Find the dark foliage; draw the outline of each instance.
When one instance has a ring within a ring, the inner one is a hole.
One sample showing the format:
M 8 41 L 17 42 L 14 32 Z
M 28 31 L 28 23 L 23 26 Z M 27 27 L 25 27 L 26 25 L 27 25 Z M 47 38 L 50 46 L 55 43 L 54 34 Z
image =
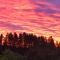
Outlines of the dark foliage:
M 18 58 L 20 59 L 19 57 L 21 55 L 21 57 L 23 57 L 23 58 L 21 58 L 22 60 L 59 60 L 60 59 L 60 47 L 59 46 L 57 47 L 55 45 L 53 37 L 51 35 L 48 39 L 46 37 L 42 36 L 39 37 L 38 36 L 32 34 L 28 34 L 24 32 L 23 33 L 20 33 L 17 35 L 16 31 L 15 33 L 7 33 L 5 37 L 3 36 L 3 34 L 0 35 L 0 55 L 5 56 L 4 54 L 6 54 L 6 53 L 3 53 L 5 50 L 9 50 L 8 52 L 10 51 L 11 52 L 11 51 L 14 52 L 14 53 L 11 53 L 10 55 L 12 54 L 13 56 L 16 56 L 16 54 L 15 53 L 19 54 L 17 55 L 18 56 L 16 59 Z M 11 56 L 10 58 L 9 55 L 5 55 L 8 56 L 9 58 L 7 58 L 7 60 L 10 60 L 11 58 L 13 58 L 13 60 L 14 60 L 14 57 Z M 18 55 L 19 55 L 19 56 Z M 23 59 L 24 58 L 24 59 Z

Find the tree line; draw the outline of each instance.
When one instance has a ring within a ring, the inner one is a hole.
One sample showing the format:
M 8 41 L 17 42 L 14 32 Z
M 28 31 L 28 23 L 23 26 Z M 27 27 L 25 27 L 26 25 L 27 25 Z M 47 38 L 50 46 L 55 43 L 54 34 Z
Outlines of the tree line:
M 13 56 L 16 52 L 19 53 L 19 55 L 21 55 L 24 58 L 24 60 L 57 60 L 57 57 L 60 60 L 60 46 L 56 47 L 55 43 L 54 43 L 54 40 L 53 37 L 51 36 L 49 38 L 46 38 L 45 36 L 37 36 L 31 33 L 26 33 L 27 32 L 19 33 L 18 35 L 15 31 L 14 33 L 8 33 L 4 37 L 3 34 L 0 34 L 0 55 L 4 56 L 3 55 L 5 56 L 4 53 L 5 53 L 5 50 L 9 50 L 6 52 L 7 55 L 7 52 L 8 52 L 9 57 L 10 57 L 9 52 L 13 51 L 14 53 L 13 53 Z M 4 53 L 3 52 L 4 52 Z M 8 58 L 8 57 L 7 57 Z M 14 57 L 15 58 L 15 57 Z M 10 58 L 9 59 L 10 59 Z M 19 60 L 20 60 L 20 59 Z
M 55 47 L 54 40 L 51 35 L 47 40 L 47 38 L 43 36 L 39 36 L 39 37 L 35 35 L 26 33 L 25 32 L 17 34 L 16 32 L 13 33 L 7 33 L 5 37 L 4 38 L 3 34 L 0 34 L 0 45 L 6 46 L 17 47 L 15 48 L 23 47 L 21 48 L 27 47 L 25 48 L 33 47 L 37 46 L 37 45 L 41 47 L 52 47 L 50 48 Z

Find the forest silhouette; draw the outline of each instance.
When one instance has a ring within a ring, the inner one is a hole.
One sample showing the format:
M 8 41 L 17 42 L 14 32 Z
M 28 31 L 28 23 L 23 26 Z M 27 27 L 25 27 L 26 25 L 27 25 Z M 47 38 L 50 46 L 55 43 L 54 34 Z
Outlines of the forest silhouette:
M 48 38 L 47 38 L 43 36 L 38 36 L 34 35 L 31 33 L 25 33 L 25 32 L 17 34 L 16 32 L 12 33 L 7 33 L 5 37 L 4 38 L 3 34 L 0 34 L 0 55 L 2 55 L 3 57 L 4 53 L 3 52 L 7 50 L 8 52 L 7 53 L 9 54 L 9 52 L 12 52 L 10 51 L 15 52 L 11 55 L 13 55 L 14 57 L 15 59 L 15 57 L 15 55 L 13 54 L 18 53 L 20 55 L 22 55 L 18 57 L 21 57 L 22 56 L 23 59 L 16 59 L 17 60 L 60 60 L 60 48 L 59 44 L 56 48 L 56 45 L 55 45 L 53 37 L 51 36 Z M 14 59 L 10 59 L 12 58 L 10 57 L 11 53 L 10 55 L 6 55 L 9 56 L 9 57 L 10 58 L 5 60 L 16 60 Z M 0 60 L 4 60 L 4 59 L 0 59 Z M 7 58 L 8 58 L 8 57 L 7 57 Z

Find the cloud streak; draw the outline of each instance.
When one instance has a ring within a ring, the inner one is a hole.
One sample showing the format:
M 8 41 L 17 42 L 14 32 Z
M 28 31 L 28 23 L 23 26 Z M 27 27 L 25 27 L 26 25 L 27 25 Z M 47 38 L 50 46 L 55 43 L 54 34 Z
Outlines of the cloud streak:
M 0 33 L 4 33 L 5 35 L 6 31 L 9 32 L 15 32 L 13 31 L 20 32 L 25 32 L 32 33 L 38 35 L 50 36 L 51 35 L 57 40 L 59 40 L 60 38 L 59 39 L 60 35 L 60 5 L 59 7 L 57 3 L 59 2 L 59 0 L 56 4 L 56 2 L 53 2 L 57 0 L 52 1 L 54 0 L 49 1 L 47 0 L 0 0 Z

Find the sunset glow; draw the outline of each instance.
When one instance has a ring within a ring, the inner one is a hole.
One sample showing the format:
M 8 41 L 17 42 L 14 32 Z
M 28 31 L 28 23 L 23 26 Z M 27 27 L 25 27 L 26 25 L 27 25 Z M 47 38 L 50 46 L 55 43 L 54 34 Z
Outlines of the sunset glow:
M 0 0 L 0 33 L 6 34 L 8 32 L 18 32 L 16 33 L 20 32 L 24 32 L 31 33 L 35 34 L 39 36 L 42 35 L 47 36 L 51 36 L 52 35 L 55 40 L 60 41 L 60 0 Z

